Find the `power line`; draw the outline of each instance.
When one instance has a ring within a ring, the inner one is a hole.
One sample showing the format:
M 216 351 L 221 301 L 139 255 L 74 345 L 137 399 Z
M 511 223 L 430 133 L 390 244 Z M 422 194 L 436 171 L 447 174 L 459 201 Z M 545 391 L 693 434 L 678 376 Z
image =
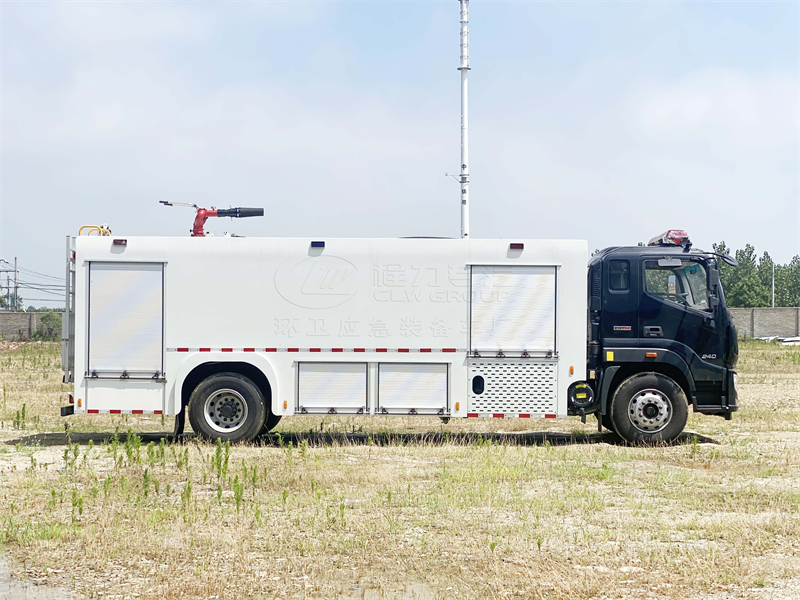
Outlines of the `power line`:
M 63 281 L 65 279 L 62 277 L 58 277 L 45 274 L 19 267 L 19 271 L 27 274 L 55 280 L 59 281 Z
M 21 272 L 36 276 L 42 277 L 59 281 L 63 281 L 63 277 L 58 277 L 42 273 L 22 267 L 18 267 L 18 270 Z M 10 262 L 4 259 L 0 259 L 0 262 L 4 263 L 11 267 L 12 265 Z

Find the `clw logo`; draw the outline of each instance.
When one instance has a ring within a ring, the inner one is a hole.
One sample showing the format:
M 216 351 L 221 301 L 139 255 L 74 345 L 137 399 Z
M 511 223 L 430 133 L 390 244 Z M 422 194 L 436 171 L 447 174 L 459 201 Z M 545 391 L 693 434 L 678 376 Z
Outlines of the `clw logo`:
M 279 267 L 275 275 L 275 287 L 279 294 L 287 301 L 299 307 L 315 309 L 331 308 L 343 304 L 355 295 L 359 287 L 358 269 L 351 263 L 343 258 L 332 256 L 317 256 L 298 259 L 294 258 L 288 260 Z
M 306 260 L 313 261 L 311 269 L 304 281 L 301 290 L 301 294 L 308 295 L 326 294 L 335 295 L 350 295 L 353 290 L 348 289 L 347 278 L 354 278 L 356 270 L 352 264 L 342 259 L 335 257 L 319 257 Z

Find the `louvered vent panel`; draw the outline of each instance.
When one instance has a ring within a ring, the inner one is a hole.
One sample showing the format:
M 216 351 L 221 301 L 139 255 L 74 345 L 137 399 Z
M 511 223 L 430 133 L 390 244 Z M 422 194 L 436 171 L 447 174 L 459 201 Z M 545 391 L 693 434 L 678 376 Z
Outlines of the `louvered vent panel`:
M 557 365 L 555 361 L 546 362 L 524 361 L 478 361 L 469 364 L 469 388 L 470 402 L 469 411 L 474 412 L 512 413 L 557 413 Z M 476 376 L 482 376 L 484 380 L 484 391 L 480 394 L 474 394 L 472 380 Z
M 591 296 L 599 298 L 601 293 L 601 274 L 599 266 L 594 266 L 591 271 Z

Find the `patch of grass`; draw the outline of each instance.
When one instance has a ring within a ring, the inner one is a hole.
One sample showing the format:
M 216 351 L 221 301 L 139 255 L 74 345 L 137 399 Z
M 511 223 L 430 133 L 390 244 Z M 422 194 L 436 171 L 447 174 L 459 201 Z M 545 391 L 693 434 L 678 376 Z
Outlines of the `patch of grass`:
M 0 380 L 6 393 L 3 414 L 11 415 L 25 407 L 25 429 L 14 429 L 10 418 L 1 434 L 10 442 L 0 446 L 0 545 L 22 565 L 41 570 L 67 568 L 77 592 L 142 598 L 239 597 L 360 597 L 360 591 L 378 597 L 426 596 L 448 598 L 523 597 L 579 600 L 602 596 L 684 598 L 700 591 L 729 591 L 762 586 L 800 572 L 797 542 L 800 537 L 800 372 L 785 348 L 744 343 L 740 368 L 740 410 L 732 421 L 692 415 L 688 427 L 699 435 L 684 445 L 650 448 L 584 442 L 522 446 L 496 440 L 491 432 L 521 430 L 592 432 L 592 423 L 477 419 L 443 425 L 437 418 L 290 418 L 282 422 L 282 434 L 265 444 L 235 445 L 187 440 L 179 444 L 145 438 L 145 431 L 160 429 L 160 421 L 101 420 L 106 436 L 89 437 L 91 417 L 71 427 L 67 443 L 31 445 L 36 433 L 65 431 L 57 413 L 60 374 L 56 350 L 41 344 L 37 350 L 0 351 Z M 303 433 L 331 433 L 331 443 Z M 400 434 L 441 433 L 439 438 Z M 701 443 L 712 436 L 718 444 Z

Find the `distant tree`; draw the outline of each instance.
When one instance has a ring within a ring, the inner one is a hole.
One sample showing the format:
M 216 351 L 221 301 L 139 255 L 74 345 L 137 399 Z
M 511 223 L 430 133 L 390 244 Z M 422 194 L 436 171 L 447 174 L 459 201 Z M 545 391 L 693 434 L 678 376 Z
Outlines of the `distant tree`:
M 773 261 L 767 252 L 764 252 L 762 256 L 759 260 L 757 269 L 759 278 L 763 286 L 771 296 L 771 294 Z
M 35 307 L 31 305 L 27 307 L 26 312 L 52 312 L 61 313 L 65 312 L 63 308 L 43 307 Z
M 769 293 L 763 284 L 759 274 L 756 258 L 755 248 L 748 243 L 743 250 L 737 250 L 735 256 L 739 264 L 735 271 L 735 276 L 729 289 L 725 295 L 731 306 L 744 307 L 761 307 L 769 305 Z
M 748 244 L 743 250 L 737 250 L 734 255 L 739 263 L 739 268 L 734 268 L 719 261 L 720 278 L 725 294 L 727 305 L 731 307 L 754 307 L 769 306 L 771 301 L 772 272 L 773 260 L 766 251 L 758 260 L 754 247 Z M 790 263 L 783 265 L 775 263 L 775 306 L 800 306 L 800 256 L 795 256 Z M 719 254 L 725 254 L 731 251 L 724 241 L 713 245 L 714 251 Z
M 789 306 L 800 307 L 800 254 L 793 258 L 791 262 L 780 268 L 780 279 L 781 283 L 780 288 L 781 302 L 780 306 Z M 779 287 L 778 282 L 778 272 L 776 269 L 776 305 L 777 303 Z
M 62 321 L 60 313 L 52 312 L 48 312 L 42 315 L 39 326 L 33 337 L 34 340 L 43 341 L 57 341 L 61 336 L 61 331 Z

